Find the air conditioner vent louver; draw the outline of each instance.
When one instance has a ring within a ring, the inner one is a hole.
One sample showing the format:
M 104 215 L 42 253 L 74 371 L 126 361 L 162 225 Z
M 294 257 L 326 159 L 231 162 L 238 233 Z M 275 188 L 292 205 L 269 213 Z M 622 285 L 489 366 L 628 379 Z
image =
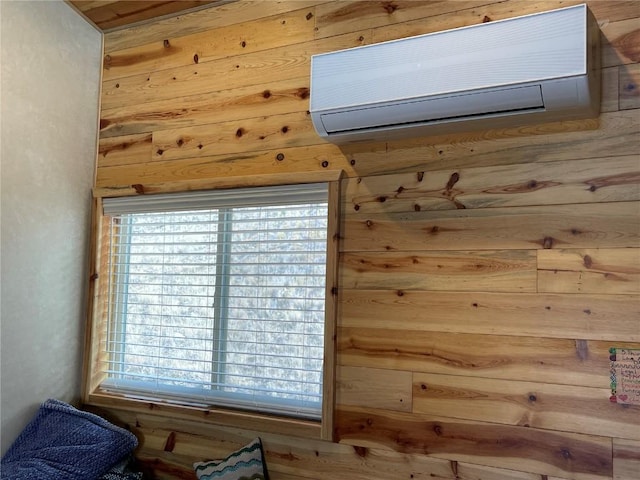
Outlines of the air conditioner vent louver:
M 599 108 L 599 68 L 597 43 L 599 34 L 595 21 L 585 4 L 548 12 L 313 56 L 311 74 L 311 114 L 314 125 L 320 135 L 335 143 L 374 140 L 519 125 L 529 123 L 597 116 Z

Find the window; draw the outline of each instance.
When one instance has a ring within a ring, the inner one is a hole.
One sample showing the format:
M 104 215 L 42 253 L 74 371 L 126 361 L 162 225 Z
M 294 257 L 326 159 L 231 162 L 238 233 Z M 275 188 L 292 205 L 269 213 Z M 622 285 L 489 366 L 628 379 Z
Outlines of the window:
M 182 404 L 225 407 L 309 419 L 322 418 L 327 274 L 328 184 L 304 185 L 105 199 L 102 239 L 102 270 L 109 272 L 107 285 L 102 284 L 104 304 L 100 311 L 105 320 L 102 334 L 99 391 L 133 398 L 156 399 Z

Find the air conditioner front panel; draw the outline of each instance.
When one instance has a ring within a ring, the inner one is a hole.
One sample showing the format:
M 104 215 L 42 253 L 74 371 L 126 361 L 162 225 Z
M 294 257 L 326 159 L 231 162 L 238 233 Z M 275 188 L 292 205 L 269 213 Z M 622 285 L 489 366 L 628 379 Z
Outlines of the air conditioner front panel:
M 524 110 L 530 111 L 545 108 L 540 85 L 500 89 L 494 91 L 463 94 L 394 103 L 387 105 L 348 109 L 333 113 L 321 114 L 321 120 L 325 130 L 329 134 L 390 125 L 422 123 L 464 117 L 470 117 L 495 113 L 512 112 Z
M 584 9 L 574 8 L 565 9 L 398 40 L 313 56 L 312 61 L 312 87 L 311 110 L 340 108 L 377 102 L 393 101 L 541 81 L 545 79 L 586 74 L 586 22 L 578 20 L 586 15 Z
M 594 117 L 600 110 L 598 26 L 585 4 L 547 12 L 312 56 L 310 110 L 311 118 L 318 134 L 335 143 L 386 139 L 420 135 L 438 134 L 456 131 L 510 127 L 529 123 Z

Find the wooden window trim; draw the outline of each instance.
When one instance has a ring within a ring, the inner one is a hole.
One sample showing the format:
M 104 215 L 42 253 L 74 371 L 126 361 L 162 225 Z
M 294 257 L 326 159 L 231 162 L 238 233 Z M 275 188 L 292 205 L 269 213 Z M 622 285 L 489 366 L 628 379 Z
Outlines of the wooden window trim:
M 102 233 L 107 226 L 108 218 L 102 214 L 102 198 L 94 198 L 92 211 L 90 280 L 83 374 L 82 402 L 87 406 L 155 415 L 163 417 L 198 421 L 202 423 L 316 439 L 334 441 L 334 419 L 335 395 L 337 299 L 339 223 L 340 211 L 340 180 L 333 180 L 328 182 L 327 262 L 326 271 L 325 320 L 323 379 L 323 401 L 321 421 L 305 420 L 252 412 L 238 411 L 215 407 L 180 404 L 165 401 L 140 399 L 105 391 L 100 388 L 103 379 L 99 373 L 103 370 L 100 366 L 107 360 L 101 348 L 106 336 L 108 281 L 101 277 L 100 272 L 107 271 L 105 267 L 109 246 Z

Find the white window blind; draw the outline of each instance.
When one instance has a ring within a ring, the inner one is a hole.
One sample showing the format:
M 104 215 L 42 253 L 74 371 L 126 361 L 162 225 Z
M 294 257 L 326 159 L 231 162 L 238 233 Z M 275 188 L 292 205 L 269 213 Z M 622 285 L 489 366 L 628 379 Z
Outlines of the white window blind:
M 325 306 L 327 229 L 327 184 L 305 185 L 104 199 L 104 213 L 110 217 L 109 276 L 109 299 L 106 376 L 101 388 L 130 395 L 283 414 L 306 418 L 319 418 L 321 412 Z

